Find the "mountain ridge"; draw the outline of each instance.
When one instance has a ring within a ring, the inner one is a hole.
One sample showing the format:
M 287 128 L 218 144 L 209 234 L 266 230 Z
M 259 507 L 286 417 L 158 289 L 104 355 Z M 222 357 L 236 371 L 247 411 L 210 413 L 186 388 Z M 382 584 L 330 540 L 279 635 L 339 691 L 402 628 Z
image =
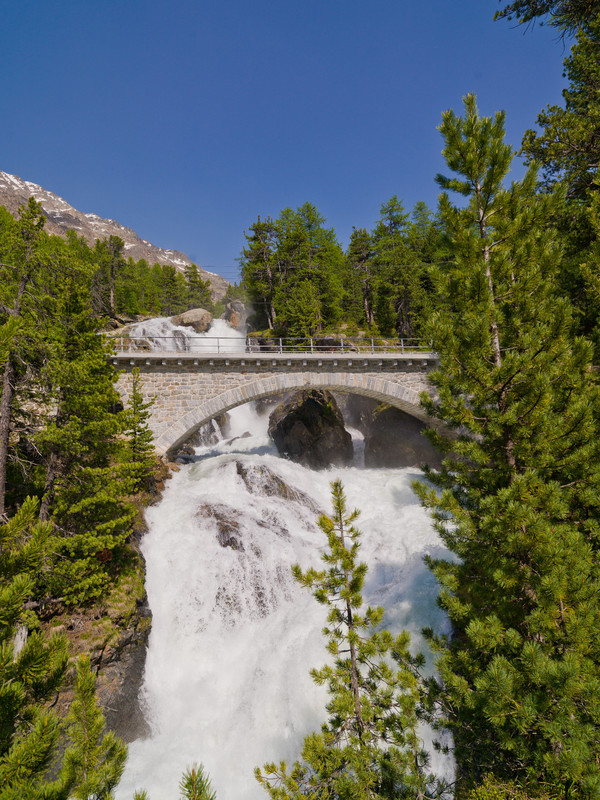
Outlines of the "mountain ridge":
M 16 215 L 19 207 L 27 202 L 30 196 L 40 203 L 47 219 L 46 230 L 51 234 L 65 236 L 67 230 L 73 230 L 76 234 L 85 238 L 89 245 L 93 246 L 96 239 L 107 238 L 112 235 L 119 236 L 124 242 L 124 256 L 133 258 L 135 262 L 143 257 L 150 264 L 156 263 L 170 265 L 183 272 L 186 266 L 192 263 L 191 259 L 184 253 L 178 250 L 161 248 L 142 238 L 131 228 L 124 226 L 116 220 L 101 217 L 94 213 L 85 213 L 76 209 L 61 197 L 39 185 L 0 170 L 0 205 L 4 205 L 11 214 Z M 230 283 L 224 278 L 216 273 L 208 271 L 198 266 L 199 273 L 203 280 L 209 280 L 214 300 L 221 299 Z

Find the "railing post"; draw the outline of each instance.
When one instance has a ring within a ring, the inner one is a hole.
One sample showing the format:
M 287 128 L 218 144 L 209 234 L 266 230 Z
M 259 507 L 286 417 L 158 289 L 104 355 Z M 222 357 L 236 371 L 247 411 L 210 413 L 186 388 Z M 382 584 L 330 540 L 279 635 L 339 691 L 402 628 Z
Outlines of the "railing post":
M 374 353 L 374 341 L 372 337 L 371 339 L 371 351 L 373 355 Z
M 344 341 L 345 340 L 341 339 L 341 352 L 344 353 Z
M 310 338 L 310 350 L 312 354 L 314 352 L 313 345 L 313 340 L 314 339 Z
M 221 338 L 217 337 L 217 352 L 220 353 L 220 339 Z
M 282 339 L 280 336 L 279 341 L 279 351 L 281 355 L 283 351 L 282 341 Z
M 403 337 L 400 341 L 401 345 L 401 353 L 404 354 L 404 341 Z

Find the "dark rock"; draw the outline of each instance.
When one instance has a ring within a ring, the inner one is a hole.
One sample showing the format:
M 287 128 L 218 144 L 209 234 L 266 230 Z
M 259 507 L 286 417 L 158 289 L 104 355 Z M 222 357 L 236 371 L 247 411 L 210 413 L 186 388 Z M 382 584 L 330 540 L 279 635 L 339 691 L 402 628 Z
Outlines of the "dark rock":
M 228 506 L 221 504 L 202 504 L 196 513 L 196 517 L 215 519 L 217 530 L 217 537 L 219 544 L 223 547 L 230 547 L 231 549 L 243 551 L 244 547 L 241 539 L 240 526 L 240 512 Z
M 396 408 L 387 406 L 380 406 L 375 412 L 365 438 L 365 467 L 421 467 L 426 464 L 435 469 L 441 465 L 442 455 L 423 434 L 425 424 Z
M 357 347 L 347 340 L 345 336 L 335 338 L 330 337 L 315 339 L 313 341 L 313 347 L 315 351 L 324 352 L 357 352 Z
M 244 466 L 239 460 L 236 464 L 237 473 L 241 478 L 249 493 L 264 496 L 275 496 L 286 500 L 300 503 L 308 508 L 316 514 L 320 514 L 320 509 L 308 495 L 288 485 L 285 481 L 264 465 L 256 466 Z
M 349 464 L 354 456 L 351 436 L 344 428 L 343 419 L 332 394 L 327 391 L 312 390 L 298 393 L 277 407 L 270 417 L 269 434 L 273 439 L 279 452 L 293 460 L 313 468 L 322 468 L 334 465 L 339 466 Z
M 225 442 L 227 445 L 230 445 L 237 441 L 242 439 L 246 439 L 251 437 L 251 433 L 248 431 L 244 432 L 244 433 L 234 437 L 230 439 Z
M 228 302 L 227 303 L 223 317 L 228 324 L 235 329 L 244 332 L 246 331 L 246 322 L 248 314 L 244 304 L 238 300 L 233 300 Z
M 105 708 L 106 725 L 127 743 L 148 735 L 151 731 L 140 704 L 140 692 L 143 680 L 147 646 L 151 625 L 151 612 L 145 604 L 139 611 L 134 628 L 123 631 L 117 646 L 103 653 L 101 673 L 102 677 L 97 689 L 101 705 Z
M 190 436 L 178 450 L 176 454 L 177 459 L 195 456 L 195 447 L 206 446 L 211 446 L 217 443 L 222 436 L 224 427 L 228 425 L 228 415 L 225 413 L 214 420 L 220 430 L 216 430 L 212 420 L 202 425 L 193 433 Z
M 221 436 L 224 438 L 228 436 L 231 428 L 231 423 L 229 414 L 226 412 L 214 418 L 214 420 L 218 427 L 220 431 Z
M 239 511 L 224 504 L 212 504 L 204 503 L 199 506 L 196 512 L 196 518 L 214 521 L 217 531 L 217 540 L 222 547 L 227 547 L 241 552 L 245 551 L 243 540 L 243 522 L 250 523 L 250 515 L 247 511 L 244 515 Z M 289 532 L 275 514 L 263 510 L 261 518 L 252 518 L 251 522 L 259 528 L 268 530 L 283 538 L 289 538 Z M 255 551 L 255 555 L 261 554 Z
M 178 326 L 191 327 L 196 333 L 203 333 L 207 331 L 213 319 L 213 315 L 205 309 L 199 308 L 191 309 L 181 314 L 171 317 L 170 320 L 173 324 Z
M 371 398 L 362 395 L 346 393 L 333 393 L 346 425 L 355 428 L 367 436 L 373 421 L 373 416 L 377 408 L 381 406 L 380 402 Z
M 249 352 L 280 352 L 280 346 L 279 339 L 275 337 L 261 336 L 247 336 L 247 346 Z

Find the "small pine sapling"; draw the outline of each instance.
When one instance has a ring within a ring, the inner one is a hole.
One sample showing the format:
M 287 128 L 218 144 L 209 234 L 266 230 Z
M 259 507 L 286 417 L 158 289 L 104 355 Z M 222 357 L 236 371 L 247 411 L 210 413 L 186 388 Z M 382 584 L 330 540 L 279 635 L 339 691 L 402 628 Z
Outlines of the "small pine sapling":
M 154 462 L 153 435 L 148 422 L 151 415 L 151 409 L 154 403 L 154 399 L 146 401 L 143 394 L 143 386 L 138 367 L 132 369 L 132 384 L 126 412 L 126 428 L 125 432 L 128 438 L 128 451 L 138 489 L 153 470 Z
M 428 759 L 417 734 L 417 711 L 421 698 L 421 686 L 418 671 L 423 659 L 412 657 L 409 651 L 409 636 L 405 631 L 396 637 L 381 627 L 383 609 L 369 607 L 363 611 L 362 589 L 368 565 L 357 561 L 361 534 L 354 524 L 359 512 L 347 513 L 342 483 L 337 480 L 332 483 L 333 516 L 320 516 L 319 526 L 327 538 L 328 546 L 322 558 L 327 568 L 320 571 L 311 568 L 304 573 L 297 564 L 291 569 L 299 583 L 312 591 L 315 599 L 329 608 L 327 626 L 322 630 L 333 662 L 310 672 L 316 683 L 327 686 L 330 697 L 327 707 L 329 718 L 320 731 L 305 737 L 301 757 L 290 769 L 285 762 L 267 764 L 254 773 L 274 800 L 291 800 L 295 798 L 373 798 L 386 796 L 423 798 L 438 795 L 441 789 L 426 772 Z
M 92 797 L 96 800 L 112 800 L 112 790 L 116 787 L 124 768 L 127 755 L 127 746 L 111 731 L 105 732 L 105 719 L 95 693 L 95 679 L 87 656 L 78 660 L 75 694 L 67 719 L 67 730 L 71 743 L 64 756 L 63 772 L 69 784 L 74 786 L 71 796 L 76 800 L 87 800 Z
M 194 765 L 186 770 L 183 774 L 179 784 L 180 796 L 180 800 L 216 800 L 217 796 L 211 785 L 209 777 L 201 764 L 199 765 Z M 148 793 L 144 790 L 137 790 L 133 796 L 133 800 L 150 800 Z

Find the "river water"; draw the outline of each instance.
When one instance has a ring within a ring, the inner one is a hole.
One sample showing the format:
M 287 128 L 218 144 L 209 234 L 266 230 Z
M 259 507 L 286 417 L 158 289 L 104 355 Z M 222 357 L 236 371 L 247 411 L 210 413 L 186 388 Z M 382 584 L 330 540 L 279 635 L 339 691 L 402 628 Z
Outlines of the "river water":
M 410 630 L 415 651 L 424 649 L 419 630 L 426 626 L 445 631 L 448 622 L 435 603 L 436 583 L 422 561 L 424 554 L 441 555 L 444 551 L 431 524 L 410 486 L 420 473 L 410 469 L 365 469 L 360 465 L 361 437 L 355 432 L 356 465 L 316 472 L 279 457 L 267 433 L 268 416 L 259 417 L 251 405 L 233 410 L 228 438 L 196 450 L 195 462 L 184 466 L 169 482 L 160 505 L 147 510 L 148 532 L 141 543 L 147 566 L 147 590 L 153 618 L 143 689 L 143 701 L 152 734 L 129 745 L 129 760 L 115 799 L 131 800 L 134 789 L 146 788 L 151 800 L 176 800 L 181 773 L 196 762 L 204 765 L 220 800 L 257 800 L 268 796 L 253 778 L 254 768 L 267 762 L 298 757 L 303 738 L 325 719 L 326 691 L 312 683 L 308 672 L 328 659 L 322 634 L 325 609 L 290 577 L 291 564 L 320 567 L 325 538 L 315 523 L 319 512 L 330 513 L 330 480 L 341 477 L 349 505 L 361 509 L 358 526 L 363 532 L 361 558 L 370 566 L 364 590 L 367 602 L 386 607 L 385 624 L 393 631 Z M 437 774 L 451 779 L 452 761 L 433 752 L 432 767 Z

